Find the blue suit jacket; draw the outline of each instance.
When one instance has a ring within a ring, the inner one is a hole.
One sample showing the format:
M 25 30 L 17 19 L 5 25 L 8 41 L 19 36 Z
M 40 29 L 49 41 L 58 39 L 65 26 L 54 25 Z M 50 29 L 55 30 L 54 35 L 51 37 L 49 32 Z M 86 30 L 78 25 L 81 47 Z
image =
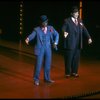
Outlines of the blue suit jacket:
M 35 55 L 39 55 L 41 49 L 43 45 L 43 38 L 42 34 L 44 34 L 44 33 L 41 28 L 42 27 L 38 27 L 34 28 L 33 32 L 28 36 L 29 40 L 29 42 L 36 37 L 36 43 L 34 47 L 34 53 Z M 51 48 L 51 45 L 54 43 L 58 44 L 59 39 L 59 35 L 57 31 L 52 27 L 54 26 L 49 26 L 48 24 L 47 29 L 47 40 L 49 41 L 46 42 L 47 46 L 46 44 L 47 48 Z
M 79 48 L 82 48 L 82 39 L 84 34 L 87 38 L 90 38 L 90 36 L 86 28 L 83 24 L 81 20 L 82 19 L 78 19 L 79 24 L 78 25 L 78 30 L 77 30 L 74 22 L 72 20 L 70 16 L 69 18 L 65 19 L 65 21 L 62 28 L 63 33 L 66 32 L 68 32 L 69 33 L 67 37 L 68 38 L 64 38 L 64 48 L 69 49 L 74 49 L 76 46 L 77 42 L 76 38 L 78 34 L 79 35 L 78 39 L 79 37 Z

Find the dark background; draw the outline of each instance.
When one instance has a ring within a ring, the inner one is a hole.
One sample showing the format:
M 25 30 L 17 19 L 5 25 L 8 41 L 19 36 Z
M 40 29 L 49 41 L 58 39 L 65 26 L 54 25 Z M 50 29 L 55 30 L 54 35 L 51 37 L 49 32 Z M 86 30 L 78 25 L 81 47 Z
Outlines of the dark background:
M 67 1 L 67 0 L 54 1 L 46 0 L 45 1 L 41 0 L 35 0 L 33 1 L 24 1 L 23 4 L 23 33 L 20 37 L 19 30 L 20 25 L 19 27 L 20 19 L 19 21 L 20 6 L 20 2 L 18 1 L 0 1 L 0 28 L 2 31 L 2 33 L 0 35 L 2 39 L 4 39 L 12 41 L 19 41 L 19 39 L 20 39 L 24 40 L 27 36 L 28 35 L 32 32 L 33 28 L 38 25 L 38 20 L 40 15 L 45 14 L 48 16 L 49 20 L 49 24 L 54 26 L 56 30 L 60 33 L 59 49 L 60 53 L 63 49 L 62 46 L 62 36 L 61 29 L 63 22 L 64 19 L 69 16 L 70 11 L 72 6 L 75 5 L 79 6 L 79 1 L 71 0 Z M 82 51 L 85 56 L 89 55 L 90 57 L 92 56 L 98 58 L 100 58 L 99 55 L 100 57 L 100 13 L 99 15 L 100 9 L 100 1 L 91 1 L 83 0 L 83 21 L 89 32 L 93 40 L 93 41 L 92 45 L 88 45 L 86 44 L 86 40 L 84 40 L 84 50 Z

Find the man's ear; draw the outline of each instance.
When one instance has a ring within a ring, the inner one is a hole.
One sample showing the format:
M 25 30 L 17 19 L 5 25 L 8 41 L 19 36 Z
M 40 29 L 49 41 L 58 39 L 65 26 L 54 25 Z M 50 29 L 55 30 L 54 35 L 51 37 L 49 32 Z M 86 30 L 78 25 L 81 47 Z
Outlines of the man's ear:
M 71 16 L 73 16 L 73 13 L 70 13 Z

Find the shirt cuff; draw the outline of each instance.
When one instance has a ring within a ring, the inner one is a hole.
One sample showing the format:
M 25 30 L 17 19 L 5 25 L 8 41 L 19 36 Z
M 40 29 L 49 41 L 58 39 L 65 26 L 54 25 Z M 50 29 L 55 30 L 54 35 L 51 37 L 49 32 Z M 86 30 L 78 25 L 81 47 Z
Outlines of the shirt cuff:
M 54 44 L 57 45 L 56 41 Z

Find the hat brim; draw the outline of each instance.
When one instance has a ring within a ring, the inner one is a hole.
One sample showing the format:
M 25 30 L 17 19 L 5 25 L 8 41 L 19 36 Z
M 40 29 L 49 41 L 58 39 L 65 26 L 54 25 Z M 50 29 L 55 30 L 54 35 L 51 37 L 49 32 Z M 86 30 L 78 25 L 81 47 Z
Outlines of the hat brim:
M 43 23 L 47 23 L 48 22 L 48 18 L 47 20 L 41 22 Z

